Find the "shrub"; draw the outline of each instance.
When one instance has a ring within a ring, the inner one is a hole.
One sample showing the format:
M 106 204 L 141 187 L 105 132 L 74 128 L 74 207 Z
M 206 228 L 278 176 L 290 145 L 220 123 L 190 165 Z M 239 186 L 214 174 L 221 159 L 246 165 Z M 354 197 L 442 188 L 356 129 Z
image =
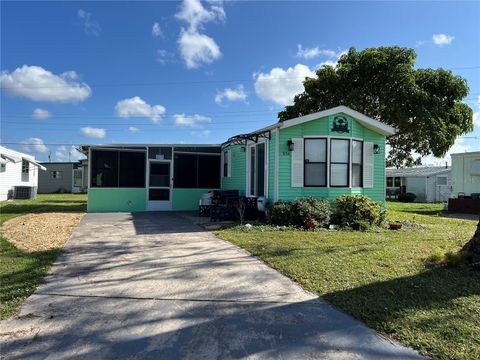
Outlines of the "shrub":
M 297 199 L 293 201 L 292 206 L 293 223 L 295 226 L 308 228 L 317 227 L 323 227 L 329 224 L 331 215 L 331 208 L 330 203 L 326 200 L 322 200 L 312 197 L 301 199 Z
M 269 206 L 268 216 L 268 220 L 270 224 L 281 226 L 289 226 L 293 224 L 292 209 L 292 203 L 288 202 L 279 201 Z
M 334 222 L 343 227 L 347 227 L 357 229 L 364 229 L 375 225 L 380 226 L 385 217 L 380 205 L 372 200 L 368 197 L 359 195 L 355 196 L 349 195 L 344 195 L 336 198 L 334 202 L 335 213 L 334 214 Z
M 402 202 L 414 202 L 415 198 L 416 200 L 416 196 L 414 193 L 408 192 L 407 193 L 403 193 L 398 195 L 398 200 Z
M 331 212 L 330 203 L 326 200 L 321 200 L 311 197 L 303 199 L 297 199 L 292 202 L 285 202 L 279 201 L 270 206 L 268 220 L 270 224 L 282 226 L 293 226 L 311 229 L 328 225 L 330 220 Z

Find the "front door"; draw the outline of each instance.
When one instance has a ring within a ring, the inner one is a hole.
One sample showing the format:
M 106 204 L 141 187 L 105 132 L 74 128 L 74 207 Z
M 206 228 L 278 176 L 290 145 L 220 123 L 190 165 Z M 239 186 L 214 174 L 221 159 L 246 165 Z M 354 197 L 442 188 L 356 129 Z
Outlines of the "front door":
M 149 160 L 148 202 L 147 209 L 151 211 L 162 210 L 172 210 L 171 191 L 171 185 L 172 181 L 171 172 L 171 161 L 155 160 Z
M 72 193 L 79 193 L 82 191 L 83 177 L 83 172 L 81 168 L 79 169 L 74 169 L 73 172 L 73 180 Z
M 266 181 L 267 177 L 266 175 L 267 171 L 266 162 L 266 146 L 264 141 L 260 143 L 249 146 L 248 161 L 248 173 L 247 194 L 250 196 L 265 196 Z

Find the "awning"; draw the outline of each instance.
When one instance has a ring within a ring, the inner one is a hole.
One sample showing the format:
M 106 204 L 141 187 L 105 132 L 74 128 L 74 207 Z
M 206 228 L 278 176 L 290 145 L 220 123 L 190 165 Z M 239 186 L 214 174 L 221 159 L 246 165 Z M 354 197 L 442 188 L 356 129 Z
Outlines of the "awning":
M 46 169 L 47 168 L 43 166 L 37 162 L 28 158 L 23 157 L 22 159 L 39 168 L 40 169 L 45 171 Z
M 9 155 L 5 154 L 1 153 L 3 154 L 0 154 L 0 157 L 5 160 L 10 161 L 14 163 L 17 163 L 21 161 L 22 159 L 18 157 L 16 157 Z

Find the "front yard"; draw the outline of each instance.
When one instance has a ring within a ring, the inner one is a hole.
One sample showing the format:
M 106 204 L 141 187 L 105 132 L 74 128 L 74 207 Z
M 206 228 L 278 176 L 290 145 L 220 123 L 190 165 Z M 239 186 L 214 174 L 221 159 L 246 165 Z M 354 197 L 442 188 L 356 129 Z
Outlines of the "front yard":
M 0 202 L 0 225 L 1 229 L 0 238 L 0 319 L 4 319 L 14 315 L 27 296 L 33 293 L 37 286 L 45 275 L 53 262 L 62 251 L 60 246 L 55 243 L 51 247 L 46 244 L 33 243 L 27 244 L 23 241 L 18 242 L 26 247 L 32 246 L 29 251 L 18 248 L 5 239 L 3 226 L 4 222 L 22 215 L 29 214 L 76 212 L 86 212 L 86 196 L 78 194 L 50 194 L 48 195 L 40 195 L 34 200 L 22 200 L 11 202 Z M 30 228 L 29 231 L 39 233 L 52 231 L 50 238 L 55 238 L 57 231 L 64 231 L 62 221 L 57 220 L 59 229 L 45 229 L 40 226 L 36 229 Z M 35 224 L 27 220 L 23 226 L 31 226 Z
M 422 353 L 440 359 L 480 359 L 480 274 L 463 267 L 453 268 L 441 266 L 430 267 L 425 265 L 425 260 L 434 250 L 457 251 L 473 234 L 477 221 L 446 218 L 439 216 L 443 207 L 438 204 L 408 204 L 389 202 L 388 218 L 405 222 L 402 231 L 376 230 L 363 232 L 343 231 L 262 231 L 258 229 L 244 230 L 236 229 L 220 231 L 219 236 L 247 250 L 271 266 L 342 310 L 363 321 L 373 328 L 417 349 Z

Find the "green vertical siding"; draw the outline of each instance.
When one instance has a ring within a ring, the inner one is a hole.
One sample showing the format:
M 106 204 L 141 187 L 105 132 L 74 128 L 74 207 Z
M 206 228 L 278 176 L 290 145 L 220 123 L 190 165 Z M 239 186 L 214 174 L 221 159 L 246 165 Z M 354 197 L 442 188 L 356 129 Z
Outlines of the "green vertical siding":
M 146 189 L 142 188 L 89 188 L 88 193 L 87 212 L 132 212 L 145 211 L 146 209 L 147 194 Z
M 338 196 L 342 195 L 351 194 L 357 195 L 364 194 L 378 202 L 385 202 L 384 188 L 385 176 L 385 137 L 366 128 L 353 118 L 345 115 L 349 123 L 349 133 L 341 133 L 331 132 L 334 116 L 322 118 L 280 130 L 279 137 L 279 200 L 292 200 L 300 197 L 313 196 L 332 200 Z M 365 141 L 374 143 L 380 145 L 380 153 L 374 156 L 374 187 L 365 189 L 361 188 L 316 188 L 310 187 L 304 188 L 298 187 L 291 187 L 291 155 L 288 149 L 287 140 L 294 138 L 301 138 L 305 136 L 317 136 L 345 137 L 351 137 L 363 139 Z
M 275 189 L 275 144 L 277 135 L 277 131 L 272 131 L 268 146 L 268 194 L 266 194 L 267 198 L 271 201 L 274 199 Z
M 222 177 L 221 185 L 222 189 L 229 190 L 240 190 L 241 195 L 245 195 L 246 187 L 246 150 L 244 146 L 240 145 L 234 145 L 225 149 L 231 151 L 231 177 Z M 223 176 L 223 170 L 222 173 Z
M 172 210 L 179 211 L 189 211 L 198 210 L 199 202 L 201 195 L 209 192 L 216 189 L 209 189 L 205 188 L 203 189 L 189 189 L 173 188 L 172 191 Z

